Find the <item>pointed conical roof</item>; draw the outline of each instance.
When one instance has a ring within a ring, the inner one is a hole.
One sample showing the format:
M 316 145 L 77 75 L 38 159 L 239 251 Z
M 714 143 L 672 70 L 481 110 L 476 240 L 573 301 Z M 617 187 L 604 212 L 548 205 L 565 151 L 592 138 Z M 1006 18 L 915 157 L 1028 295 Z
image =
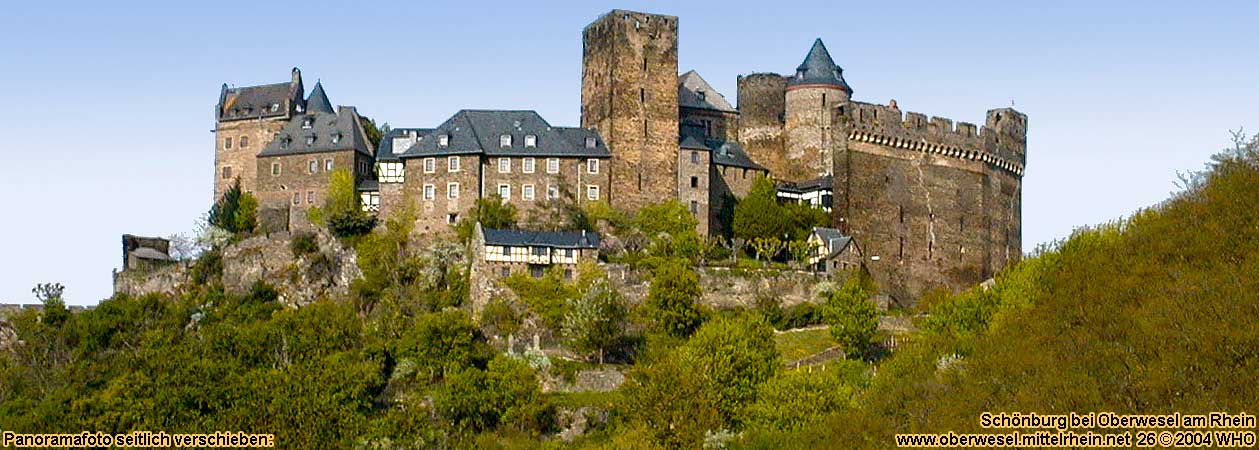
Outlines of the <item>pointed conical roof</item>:
M 310 95 L 306 101 L 307 112 L 312 114 L 319 112 L 336 114 L 321 84 L 318 80 Z
M 833 85 L 843 89 L 851 94 L 852 91 L 842 76 L 842 69 L 834 62 L 822 41 L 819 37 L 813 44 L 805 59 L 796 69 L 796 75 L 788 82 L 789 86 L 808 84 L 816 84 Z

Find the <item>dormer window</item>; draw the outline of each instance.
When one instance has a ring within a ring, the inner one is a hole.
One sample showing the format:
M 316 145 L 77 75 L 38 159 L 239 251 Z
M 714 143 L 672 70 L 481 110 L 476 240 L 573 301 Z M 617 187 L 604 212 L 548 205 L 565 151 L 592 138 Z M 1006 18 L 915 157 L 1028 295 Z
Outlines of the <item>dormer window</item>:
M 273 103 L 270 108 L 271 112 L 277 112 L 279 108 L 279 104 L 277 103 Z
M 314 121 L 313 118 L 308 117 L 303 120 L 302 124 L 302 128 L 305 129 L 311 129 Z
M 596 139 L 593 137 L 586 137 L 585 140 L 585 147 L 589 149 L 593 149 L 596 148 Z
M 696 92 L 700 101 L 706 101 L 706 91 L 700 90 Z
M 449 135 L 440 135 L 438 139 L 438 145 L 441 147 L 447 147 L 449 144 Z
M 295 111 L 298 113 L 300 113 L 304 112 L 304 107 L 300 104 L 295 107 Z
M 504 134 L 500 136 L 500 147 L 512 147 L 512 136 L 508 134 Z
M 306 146 L 310 146 L 314 144 L 317 138 L 313 135 L 306 137 Z
M 337 133 L 332 135 L 332 143 L 334 144 L 339 143 L 340 140 L 342 135 L 339 133 Z
M 537 137 L 534 135 L 526 135 L 524 139 L 524 144 L 526 148 L 532 148 L 537 146 Z

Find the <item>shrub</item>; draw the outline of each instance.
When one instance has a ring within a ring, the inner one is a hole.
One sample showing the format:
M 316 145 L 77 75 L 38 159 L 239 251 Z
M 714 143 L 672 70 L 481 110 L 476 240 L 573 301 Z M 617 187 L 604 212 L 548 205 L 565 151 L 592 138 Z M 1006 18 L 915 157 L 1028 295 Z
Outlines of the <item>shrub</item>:
M 681 260 L 668 260 L 658 266 L 653 277 L 645 303 L 648 314 L 657 329 L 675 337 L 687 337 L 703 322 L 703 315 L 696 303 L 702 294 L 697 274 Z
M 237 178 L 231 187 L 224 192 L 221 198 L 217 200 L 210 210 L 207 220 L 212 226 L 225 230 L 234 234 L 248 233 L 253 231 L 256 226 L 256 219 L 258 203 L 256 199 L 252 194 L 242 191 L 239 178 Z
M 290 242 L 290 249 L 295 257 L 311 254 L 319 251 L 317 239 L 315 234 L 310 232 L 303 232 L 294 235 Z

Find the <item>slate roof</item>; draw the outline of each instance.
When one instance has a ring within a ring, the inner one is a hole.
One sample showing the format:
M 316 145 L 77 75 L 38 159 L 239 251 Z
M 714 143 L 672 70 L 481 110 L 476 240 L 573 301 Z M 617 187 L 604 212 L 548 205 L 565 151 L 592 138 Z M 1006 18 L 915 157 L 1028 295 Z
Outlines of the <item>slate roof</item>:
M 833 176 L 827 175 L 821 177 L 799 182 L 792 182 L 784 181 L 778 183 L 777 189 L 781 191 L 786 191 L 798 193 L 810 192 L 820 190 L 833 190 Z
M 811 84 L 821 84 L 838 86 L 851 94 L 852 90 L 842 76 L 842 69 L 834 62 L 822 41 L 819 37 L 813 44 L 805 59 L 796 69 L 796 75 L 788 81 L 788 86 Z
M 753 161 L 742 147 L 736 142 L 702 137 L 701 132 L 683 129 L 679 137 L 679 146 L 684 149 L 705 150 L 711 152 L 711 159 L 714 164 L 767 171 L 767 169 Z
M 840 230 L 832 228 L 815 227 L 812 231 L 827 244 L 828 253 L 827 257 L 831 257 L 840 253 L 848 247 L 852 241 L 851 237 L 842 235 Z
M 554 156 L 607 158 L 611 156 L 604 141 L 594 130 L 566 127 L 553 127 L 533 110 L 465 110 L 460 111 L 430 132 L 429 137 L 419 140 L 414 146 L 398 156 L 404 158 L 464 154 L 483 154 L 489 156 Z M 500 137 L 505 134 L 512 136 L 511 145 L 507 147 L 500 146 Z M 536 136 L 536 147 L 525 147 L 526 135 Z M 594 148 L 588 148 L 585 143 L 587 138 L 594 138 Z M 448 144 L 441 147 L 439 138 L 444 135 L 448 137 Z
M 311 112 L 296 115 L 264 149 L 259 153 L 258 157 L 332 152 L 352 149 L 371 157 L 372 152 L 359 123 L 357 114 L 352 107 L 341 106 L 336 113 Z M 310 127 L 306 128 L 308 122 Z
M 306 102 L 307 113 L 335 113 L 335 112 L 320 81 L 317 82 Z
M 222 85 L 217 112 L 217 119 L 224 121 L 238 120 L 284 116 L 292 106 L 302 105 L 303 101 L 304 89 L 302 84 L 300 71 L 295 67 L 292 71 L 292 79 L 288 82 L 253 86 L 235 87 L 230 87 L 226 84 Z
M 485 244 L 490 245 L 519 246 L 542 246 L 560 248 L 599 248 L 601 238 L 599 234 L 594 232 L 546 231 L 511 230 L 484 228 L 483 232 L 485 239 Z
M 393 128 L 382 136 L 376 151 L 376 161 L 396 161 L 400 160 L 399 156 L 410 148 L 416 141 L 427 138 L 434 129 L 428 128 Z M 415 141 L 407 139 L 411 133 L 415 133 Z
M 725 98 L 695 71 L 691 70 L 680 76 L 678 83 L 678 98 L 679 106 L 684 107 L 714 110 L 725 112 L 738 112 Z

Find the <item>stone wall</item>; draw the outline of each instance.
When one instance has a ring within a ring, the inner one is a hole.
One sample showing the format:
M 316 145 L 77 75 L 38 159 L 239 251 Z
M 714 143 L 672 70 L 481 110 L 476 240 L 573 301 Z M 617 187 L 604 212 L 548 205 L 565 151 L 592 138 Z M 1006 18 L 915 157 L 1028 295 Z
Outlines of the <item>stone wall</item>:
M 731 269 L 718 267 L 698 267 L 697 271 L 703 293 L 699 303 L 715 309 L 731 309 L 739 307 L 753 307 L 758 296 L 771 296 L 780 300 L 784 307 L 817 300 L 813 296 L 813 288 L 817 283 L 828 280 L 826 275 L 804 271 L 754 270 Z M 651 281 L 650 274 L 619 264 L 604 264 L 613 284 L 629 303 L 635 305 L 640 304 L 646 299 Z
M 934 117 L 928 122 L 923 114 L 903 114 L 897 108 L 853 102 L 838 109 L 833 136 L 836 142 L 835 171 L 835 219 L 839 227 L 862 243 L 870 273 L 896 304 L 907 305 L 927 290 L 942 288 L 958 291 L 983 281 L 1021 257 L 1021 178 L 1025 155 L 1025 115 L 1009 109 L 988 111 L 988 125 L 979 130 L 973 125 Z
M 284 116 L 275 118 L 240 120 L 217 123 L 215 134 L 215 150 L 214 199 L 217 200 L 225 190 L 231 187 L 237 177 L 241 180 L 242 190 L 248 192 L 256 192 L 256 155 L 281 131 L 288 119 Z M 240 146 L 241 138 L 247 138 L 247 145 Z M 231 148 L 227 147 L 227 139 L 231 139 Z M 225 167 L 228 173 L 224 176 Z
M 710 160 L 711 154 L 708 150 L 700 149 L 681 148 L 678 154 L 677 164 L 678 168 L 677 190 L 679 202 L 694 214 L 697 220 L 697 233 L 702 237 L 707 236 L 712 232 L 719 232 L 714 230 L 710 210 L 710 193 Z
M 769 73 L 758 73 L 739 77 L 737 81 L 738 90 L 737 101 L 740 113 L 739 120 L 738 139 L 752 159 L 775 174 L 785 173 L 788 166 L 785 157 L 783 135 L 785 108 L 785 93 L 787 79 L 777 74 Z
M 774 172 L 778 179 L 790 181 L 802 181 L 830 174 L 832 167 L 832 149 L 830 129 L 834 107 L 847 101 L 848 93 L 837 86 L 803 85 L 790 87 L 785 91 L 784 152 L 785 166 Z
M 327 197 L 331 172 L 340 169 L 348 170 L 356 180 L 364 175 L 358 170 L 365 166 L 370 167 L 370 158 L 351 149 L 341 151 L 318 153 L 259 157 L 256 163 L 256 194 L 261 208 L 290 209 L 289 225 L 297 229 L 311 229 L 306 218 L 306 211 L 312 207 L 322 207 Z
M 677 17 L 618 10 L 612 10 L 586 27 L 583 32 L 583 72 L 581 94 L 583 127 L 596 129 L 605 140 L 612 155 L 611 184 L 616 189 L 608 198 L 613 206 L 621 210 L 635 211 L 642 206 L 676 196 L 678 132 L 678 21 Z

